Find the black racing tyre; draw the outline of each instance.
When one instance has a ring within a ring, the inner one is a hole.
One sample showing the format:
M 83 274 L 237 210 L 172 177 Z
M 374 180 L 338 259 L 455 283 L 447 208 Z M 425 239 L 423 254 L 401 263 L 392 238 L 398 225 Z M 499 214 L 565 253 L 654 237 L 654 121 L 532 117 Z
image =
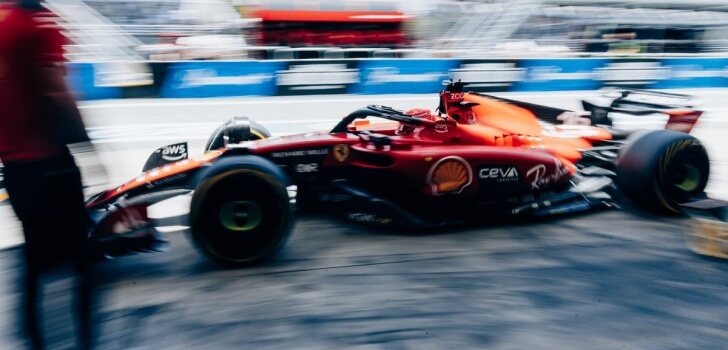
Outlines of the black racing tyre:
M 196 189 L 192 201 L 190 215 L 190 224 L 192 240 L 196 247 L 206 256 L 216 262 L 226 265 L 237 266 L 257 262 L 270 257 L 283 247 L 291 232 L 294 220 L 293 212 L 285 185 L 275 177 L 265 172 L 251 169 L 238 169 L 225 172 L 207 179 Z
M 249 137 L 233 137 L 236 139 L 243 141 L 249 141 L 269 138 L 271 135 L 267 129 L 258 123 L 253 121 L 248 121 L 243 117 L 234 117 L 229 120 L 218 127 L 211 135 L 206 142 L 204 150 L 207 151 L 218 149 L 224 147 L 224 139 L 225 131 L 230 132 L 235 132 L 234 125 L 244 120 L 249 123 L 250 131 Z
M 626 197 L 630 199 L 642 208 L 663 214 L 675 214 L 680 213 L 679 204 L 703 195 L 709 178 L 710 164 L 706 150 L 696 138 L 684 133 L 667 130 L 660 130 L 641 134 L 636 138 L 630 141 L 620 153 L 617 162 L 617 180 L 620 188 Z

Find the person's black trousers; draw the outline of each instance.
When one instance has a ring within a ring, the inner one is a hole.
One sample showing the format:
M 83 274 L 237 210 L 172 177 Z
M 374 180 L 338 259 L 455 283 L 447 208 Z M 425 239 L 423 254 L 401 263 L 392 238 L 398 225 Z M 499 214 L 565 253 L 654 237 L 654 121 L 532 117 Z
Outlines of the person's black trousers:
M 40 323 L 39 296 L 40 296 L 39 277 L 42 272 L 66 264 L 73 264 L 77 273 L 77 292 L 76 296 L 79 339 L 79 345 L 85 348 L 90 348 L 92 339 L 90 262 L 91 257 L 89 237 L 90 221 L 85 206 L 80 172 L 71 155 L 67 153 L 57 157 L 37 161 L 19 162 L 4 162 L 5 172 L 5 187 L 16 215 L 22 223 L 25 239 L 24 249 L 26 264 L 24 312 L 26 332 L 35 348 L 43 348 Z

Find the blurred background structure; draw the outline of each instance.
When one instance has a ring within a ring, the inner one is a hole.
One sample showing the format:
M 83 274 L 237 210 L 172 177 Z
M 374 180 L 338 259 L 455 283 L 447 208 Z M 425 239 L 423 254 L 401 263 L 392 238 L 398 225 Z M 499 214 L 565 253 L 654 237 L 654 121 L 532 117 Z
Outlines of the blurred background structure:
M 439 0 L 398 1 L 388 0 L 154 0 L 48 0 L 45 5 L 57 14 L 70 41 L 66 51 L 69 61 L 78 63 L 72 83 L 82 99 L 138 97 L 215 97 L 220 93 L 182 94 L 167 93 L 175 79 L 194 82 L 204 81 L 204 85 L 250 86 L 271 74 L 266 88 L 222 94 L 228 96 L 281 94 L 279 76 L 301 76 L 304 71 L 276 66 L 279 61 L 369 59 L 435 59 L 446 74 L 473 77 L 478 72 L 512 83 L 544 73 L 588 73 L 591 80 L 622 84 L 625 76 L 643 76 L 638 82 L 625 85 L 653 88 L 698 87 L 728 86 L 718 71 L 726 68 L 720 59 L 709 62 L 672 63 L 671 57 L 714 58 L 728 55 L 728 5 L 719 0 L 676 1 L 670 0 L 487 0 L 473 1 Z M 340 74 L 329 86 L 346 86 L 365 81 L 367 64 L 347 61 L 332 69 Z M 235 65 L 237 72 L 208 65 L 200 69 L 184 68 L 187 79 L 177 75 L 180 61 L 225 61 L 258 62 Z M 581 59 L 579 64 L 590 68 L 556 66 L 528 61 L 542 58 Z M 432 89 L 414 91 L 351 89 L 337 91 L 318 89 L 326 93 L 412 93 L 437 91 Z M 654 82 L 686 78 L 715 77 L 710 84 L 703 80 L 697 87 L 683 82 L 658 83 Z M 467 62 L 450 68 L 447 60 L 502 60 L 495 62 Z M 375 77 L 391 76 L 395 70 L 377 65 Z M 569 90 L 599 88 L 578 85 L 557 88 Z M 315 72 L 324 66 L 310 66 L 305 72 Z M 411 74 L 429 73 L 423 68 Z M 594 59 L 623 60 L 609 62 Z
M 134 60 L 311 58 L 340 57 L 466 57 L 489 58 L 495 55 L 556 55 L 581 56 L 585 54 L 710 54 L 728 51 L 728 4 L 718 0 L 673 1 L 667 0 L 492 0 L 470 1 L 440 0 L 405 1 L 379 0 L 313 0 L 309 1 L 275 0 L 48 0 L 48 7 L 59 15 L 72 43 L 69 47 L 69 59 L 77 61 Z M 318 50 L 293 50 L 289 48 L 320 46 Z

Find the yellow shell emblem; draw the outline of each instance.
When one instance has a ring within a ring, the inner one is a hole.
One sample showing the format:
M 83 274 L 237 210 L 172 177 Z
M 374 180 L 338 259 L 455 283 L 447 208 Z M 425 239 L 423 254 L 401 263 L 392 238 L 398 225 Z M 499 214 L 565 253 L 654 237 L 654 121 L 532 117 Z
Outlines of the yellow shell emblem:
M 472 182 L 472 170 L 468 163 L 463 158 L 452 156 L 443 158 L 432 166 L 428 174 L 428 184 L 431 186 L 433 194 L 455 193 L 459 193 Z

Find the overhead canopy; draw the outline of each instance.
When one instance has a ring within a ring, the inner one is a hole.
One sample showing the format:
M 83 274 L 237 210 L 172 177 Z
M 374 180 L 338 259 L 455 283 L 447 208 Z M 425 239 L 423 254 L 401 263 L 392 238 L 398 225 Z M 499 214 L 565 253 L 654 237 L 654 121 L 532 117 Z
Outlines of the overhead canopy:
M 543 4 L 565 5 L 588 6 L 613 6 L 633 8 L 667 8 L 693 10 L 716 11 L 728 11 L 728 3 L 724 0 L 544 0 Z
M 358 22 L 381 23 L 399 23 L 410 17 L 398 11 L 310 11 L 288 10 L 258 10 L 253 13 L 253 17 L 257 17 L 266 22 L 274 21 L 285 22 Z
M 652 26 L 687 27 L 728 25 L 728 16 L 727 12 L 711 11 L 693 11 L 658 9 L 635 9 L 604 7 L 576 6 L 549 6 L 542 8 L 541 13 L 547 17 L 568 18 L 574 21 L 586 24 L 626 24 Z

